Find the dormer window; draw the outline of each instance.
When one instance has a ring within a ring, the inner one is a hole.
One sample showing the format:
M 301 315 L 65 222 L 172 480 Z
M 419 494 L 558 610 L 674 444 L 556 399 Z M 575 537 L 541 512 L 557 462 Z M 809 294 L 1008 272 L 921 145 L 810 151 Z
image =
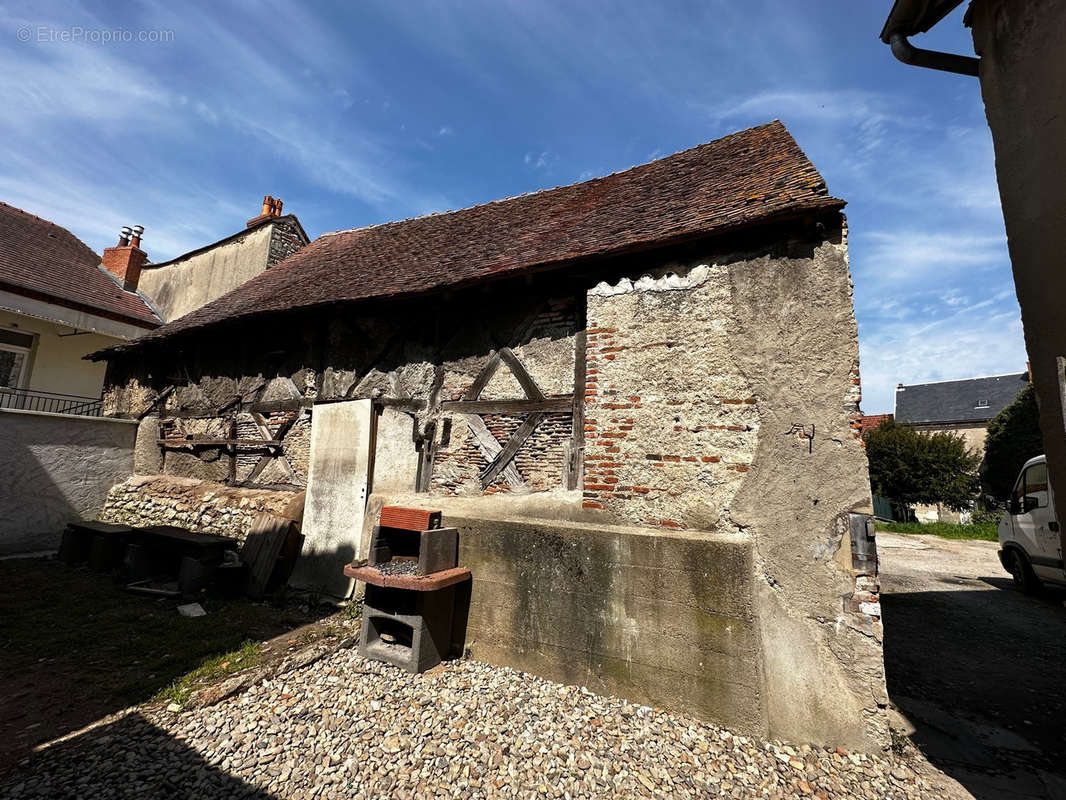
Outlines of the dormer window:
M 976 404 L 976 408 L 989 408 L 989 401 L 986 399 L 979 399 Z

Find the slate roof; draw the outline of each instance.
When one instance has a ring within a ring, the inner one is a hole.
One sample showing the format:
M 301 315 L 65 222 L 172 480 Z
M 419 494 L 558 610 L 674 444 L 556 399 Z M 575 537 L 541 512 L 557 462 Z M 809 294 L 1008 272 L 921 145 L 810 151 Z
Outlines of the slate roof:
M 987 422 L 1013 401 L 1028 382 L 1028 373 L 1022 373 L 922 384 L 909 385 L 895 391 L 895 421 L 902 424 L 929 424 L 936 423 Z
M 126 291 L 102 269 L 100 257 L 71 232 L 53 223 L 0 201 L 0 289 L 147 328 L 159 327 L 161 321 L 138 294 Z
M 843 208 L 844 201 L 829 196 L 823 179 L 779 120 L 608 176 L 454 211 L 324 235 L 286 260 L 211 303 L 133 342 L 110 348 L 109 352 L 126 350 L 173 335 L 256 314 L 373 298 L 418 294 L 462 286 L 527 271 L 562 267 L 579 259 L 608 256 L 652 246 L 660 246 L 797 215 Z

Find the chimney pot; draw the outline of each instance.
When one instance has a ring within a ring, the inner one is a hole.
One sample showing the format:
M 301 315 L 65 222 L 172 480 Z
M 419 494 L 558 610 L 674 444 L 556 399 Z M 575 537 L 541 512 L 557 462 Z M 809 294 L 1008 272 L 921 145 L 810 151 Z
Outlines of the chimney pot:
M 101 260 L 102 266 L 115 276 L 127 291 L 136 291 L 142 266 L 147 262 L 147 254 L 139 247 L 144 226 L 137 225 L 132 227 L 124 226 L 121 233 L 118 246 L 105 248 Z
M 901 382 L 897 384 L 897 389 L 902 389 L 904 388 L 904 384 Z
M 266 220 L 279 217 L 281 215 L 283 204 L 281 198 L 275 198 L 269 194 L 263 197 L 263 203 L 260 215 L 247 221 L 247 227 L 250 227 Z

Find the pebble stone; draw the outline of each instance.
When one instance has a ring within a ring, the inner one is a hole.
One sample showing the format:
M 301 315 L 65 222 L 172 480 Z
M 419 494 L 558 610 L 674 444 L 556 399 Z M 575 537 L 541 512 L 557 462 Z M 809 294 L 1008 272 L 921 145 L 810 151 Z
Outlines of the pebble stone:
M 451 662 L 426 675 L 410 675 L 400 669 L 361 658 L 355 651 L 345 649 L 251 688 L 214 706 L 179 713 L 162 708 L 134 710 L 111 723 L 33 755 L 0 790 L 0 798 L 230 797 L 311 799 L 536 798 L 821 798 L 931 798 L 939 796 L 934 787 L 902 761 L 886 757 L 761 741 L 692 719 L 544 680 L 514 670 L 468 661 Z

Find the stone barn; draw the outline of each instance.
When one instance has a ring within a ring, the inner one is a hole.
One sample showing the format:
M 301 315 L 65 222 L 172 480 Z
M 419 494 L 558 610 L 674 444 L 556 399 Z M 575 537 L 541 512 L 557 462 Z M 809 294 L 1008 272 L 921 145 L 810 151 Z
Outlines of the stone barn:
M 96 355 L 108 363 L 107 414 L 140 420 L 133 478 L 113 488 L 104 517 L 132 522 L 169 521 L 240 538 L 257 508 L 277 509 L 306 488 L 305 551 L 294 581 L 338 595 L 349 591 L 341 567 L 362 552 L 377 510 L 385 503 L 441 508 L 447 524 L 460 528 L 460 561 L 474 573 L 466 646 L 473 657 L 721 722 L 755 734 L 875 750 L 888 741 L 876 577 L 853 568 L 851 529 L 871 504 L 866 458 L 857 433 L 860 395 L 857 340 L 842 206 L 781 123 L 769 123 L 603 178 L 450 212 L 326 235 L 223 297 L 141 338 Z

